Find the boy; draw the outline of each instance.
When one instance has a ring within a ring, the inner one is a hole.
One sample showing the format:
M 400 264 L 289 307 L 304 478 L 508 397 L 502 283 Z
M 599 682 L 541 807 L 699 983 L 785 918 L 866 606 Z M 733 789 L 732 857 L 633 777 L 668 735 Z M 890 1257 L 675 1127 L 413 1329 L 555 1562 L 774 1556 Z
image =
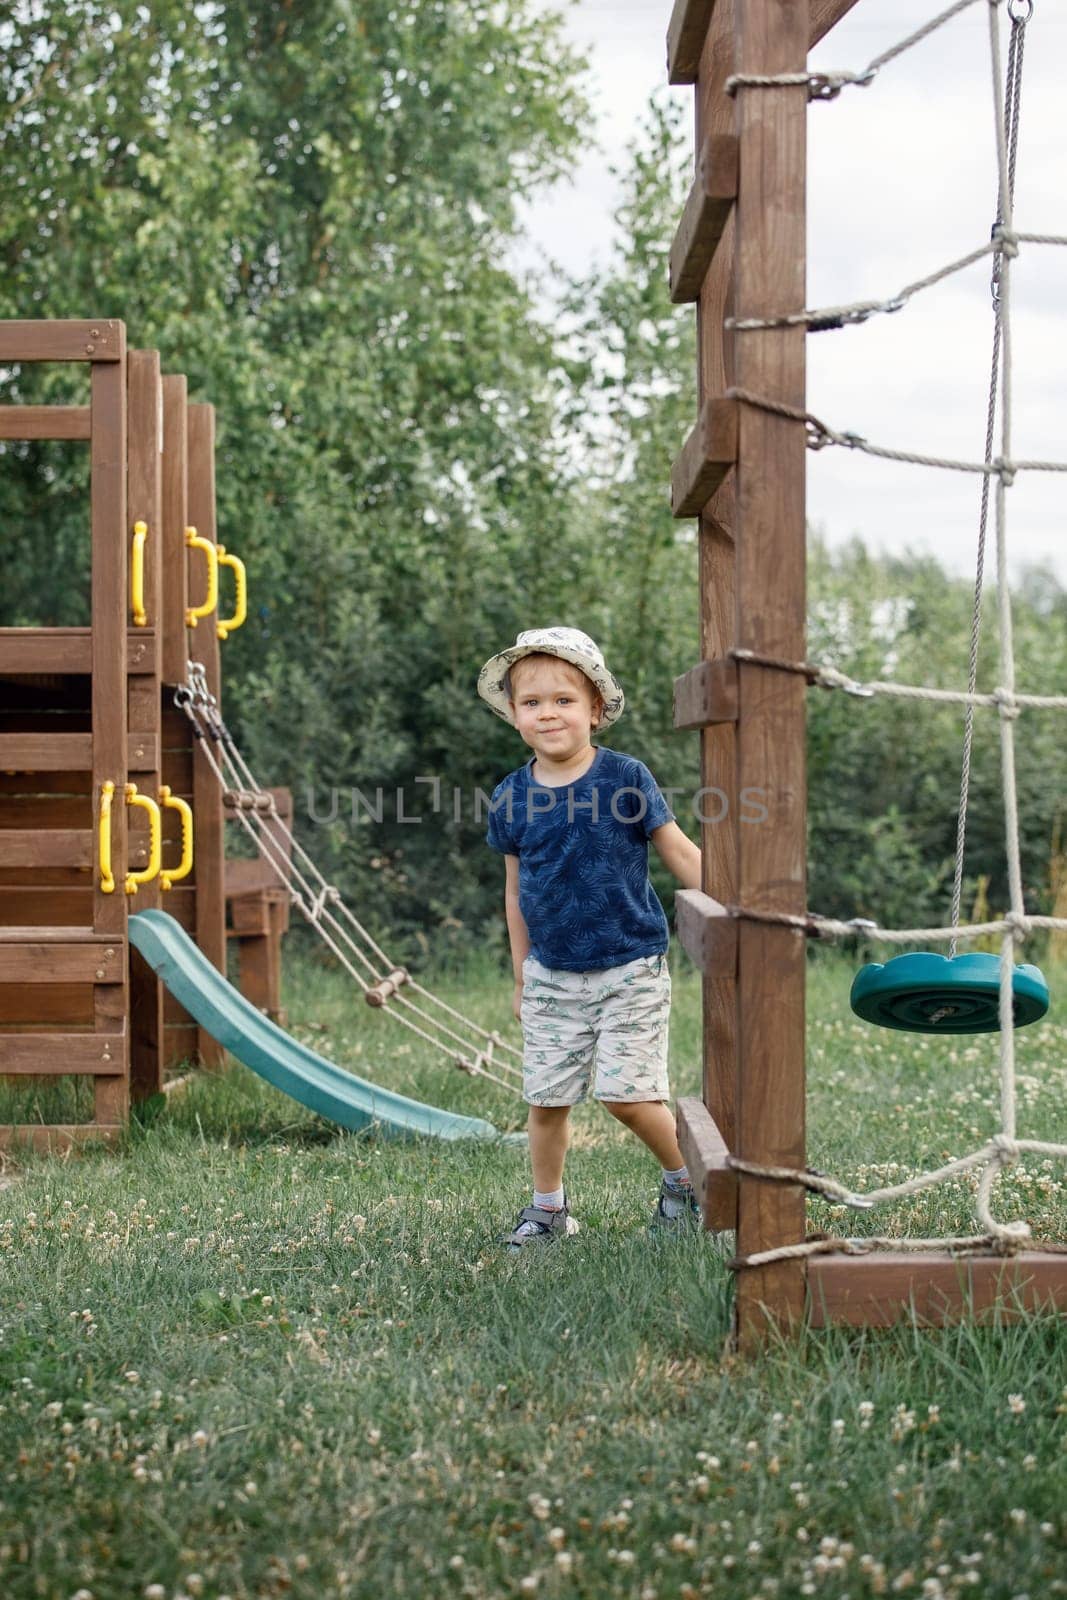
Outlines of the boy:
M 700 851 L 681 831 L 647 767 L 634 758 L 591 744 L 590 734 L 615 722 L 624 710 L 624 694 L 592 639 L 575 628 L 556 627 L 526 631 L 482 668 L 477 692 L 497 714 L 514 725 L 534 757 L 495 788 L 490 807 L 488 843 L 506 857 L 505 907 L 515 976 L 514 1008 L 524 1030 L 524 1098 L 530 1106 L 528 1128 L 535 1194 L 505 1242 L 513 1250 L 577 1233 L 562 1186 L 571 1107 L 586 1098 L 595 1066 L 594 1096 L 653 1151 L 664 1171 L 653 1226 L 675 1230 L 699 1223 L 699 1212 L 668 1108 L 667 1054 L 670 989 L 667 921 L 648 878 L 648 840 L 683 887 L 701 887 Z

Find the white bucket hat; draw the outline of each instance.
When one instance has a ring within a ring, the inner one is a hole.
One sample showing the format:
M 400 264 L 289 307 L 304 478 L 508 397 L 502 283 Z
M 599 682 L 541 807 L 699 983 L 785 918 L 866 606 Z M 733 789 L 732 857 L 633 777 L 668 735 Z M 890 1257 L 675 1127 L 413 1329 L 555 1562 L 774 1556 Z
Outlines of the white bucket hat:
M 514 721 L 509 704 L 508 673 L 516 662 L 530 655 L 543 654 L 555 656 L 579 668 L 595 686 L 604 705 L 598 726 L 604 727 L 616 722 L 625 708 L 624 693 L 619 683 L 606 667 L 602 652 L 592 639 L 580 630 L 561 626 L 523 631 L 519 634 L 515 644 L 493 656 L 481 669 L 477 686 L 479 694 L 497 715 L 513 725 Z

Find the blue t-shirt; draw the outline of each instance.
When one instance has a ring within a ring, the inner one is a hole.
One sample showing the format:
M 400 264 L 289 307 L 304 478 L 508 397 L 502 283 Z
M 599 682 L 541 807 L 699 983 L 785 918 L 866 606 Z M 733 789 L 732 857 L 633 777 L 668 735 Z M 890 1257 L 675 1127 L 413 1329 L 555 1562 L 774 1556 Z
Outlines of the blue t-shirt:
M 572 971 L 600 970 L 664 952 L 669 942 L 667 920 L 648 876 L 648 839 L 651 832 L 674 818 L 649 769 L 637 759 L 599 746 L 588 771 L 572 784 L 557 788 L 539 785 L 532 776 L 533 759 L 509 775 L 492 791 L 487 838 L 493 849 L 519 858 L 520 907 L 529 932 L 532 955 L 546 967 Z

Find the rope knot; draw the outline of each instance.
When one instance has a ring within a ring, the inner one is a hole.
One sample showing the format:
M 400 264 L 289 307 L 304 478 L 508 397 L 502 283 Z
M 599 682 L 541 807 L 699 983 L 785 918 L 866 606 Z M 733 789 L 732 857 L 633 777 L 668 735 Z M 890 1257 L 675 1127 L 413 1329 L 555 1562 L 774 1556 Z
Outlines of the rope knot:
M 992 698 L 998 709 L 1000 716 L 1006 720 L 1014 720 L 1019 717 L 1021 709 L 1014 692 L 999 685 L 993 692 Z
M 1015 463 L 1010 461 L 1003 457 L 997 457 L 990 463 L 992 473 L 999 477 L 1002 484 L 1005 488 L 1011 487 L 1014 483 L 1017 469 Z
M 1016 1140 L 1002 1131 L 993 1136 L 990 1142 L 992 1159 L 1001 1167 L 1006 1167 L 1014 1164 L 1019 1159 L 1020 1151 Z
M 1001 224 L 997 224 L 993 230 L 993 238 L 998 247 L 998 253 L 1009 259 L 1015 259 L 1019 253 L 1019 237 L 1017 233 Z
M 1034 931 L 1031 919 L 1024 913 L 1010 911 L 1005 914 L 1004 919 L 1012 933 L 1016 942 L 1021 943 Z

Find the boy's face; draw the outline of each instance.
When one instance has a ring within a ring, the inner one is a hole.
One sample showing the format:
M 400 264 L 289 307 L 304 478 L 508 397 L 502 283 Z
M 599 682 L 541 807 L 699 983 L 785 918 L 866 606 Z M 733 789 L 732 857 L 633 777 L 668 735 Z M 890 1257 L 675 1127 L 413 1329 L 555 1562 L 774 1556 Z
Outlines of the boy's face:
M 545 762 L 564 764 L 578 757 L 589 745 L 591 732 L 598 724 L 602 703 L 592 683 L 578 668 L 553 657 L 525 658 L 512 668 L 510 676 L 513 699 L 509 702 L 517 729 L 525 743 Z

